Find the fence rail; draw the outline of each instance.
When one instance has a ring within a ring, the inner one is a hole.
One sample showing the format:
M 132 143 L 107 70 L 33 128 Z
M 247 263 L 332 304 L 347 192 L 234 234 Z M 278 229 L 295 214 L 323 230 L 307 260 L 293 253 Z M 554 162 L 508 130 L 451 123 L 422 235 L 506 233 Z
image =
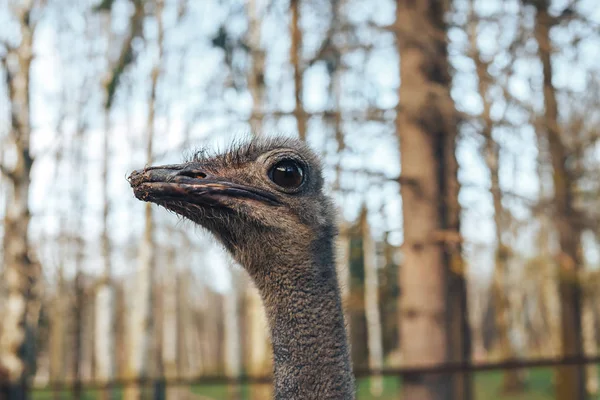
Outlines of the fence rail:
M 387 376 L 405 377 L 432 374 L 467 373 L 504 370 L 567 366 L 579 366 L 593 364 L 600 364 L 600 356 L 593 357 L 578 357 L 542 358 L 526 360 L 520 359 L 506 360 L 498 362 L 475 363 L 469 362 L 447 363 L 437 365 L 413 367 L 387 368 L 379 370 L 356 368 L 354 372 L 357 378 L 364 378 L 378 375 Z M 123 387 L 134 384 L 143 386 L 154 385 L 182 386 L 189 385 L 228 385 L 251 384 L 269 383 L 273 380 L 271 376 L 252 377 L 247 375 L 237 377 L 217 376 L 178 377 L 167 378 L 163 377 L 150 377 L 131 379 L 117 379 L 107 382 L 102 382 L 91 380 L 51 382 L 43 385 L 29 385 L 28 390 L 67 390 L 75 388 L 98 389 Z M 6 387 L 7 383 L 3 382 L 0 387 Z

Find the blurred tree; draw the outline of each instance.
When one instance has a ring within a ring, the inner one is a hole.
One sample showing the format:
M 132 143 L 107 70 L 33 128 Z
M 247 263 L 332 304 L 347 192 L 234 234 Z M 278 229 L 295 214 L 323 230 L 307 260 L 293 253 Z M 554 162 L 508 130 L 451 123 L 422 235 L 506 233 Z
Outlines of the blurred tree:
M 153 326 L 151 319 L 153 304 L 152 292 L 155 263 L 154 221 L 151 204 L 147 203 L 145 207 L 145 224 L 144 233 L 139 251 L 134 292 L 129 331 L 129 341 L 128 378 L 139 378 L 147 375 L 151 345 L 150 341 Z M 146 164 L 151 165 L 154 159 L 153 154 L 153 147 L 156 124 L 155 119 L 158 81 L 162 71 L 163 56 L 164 52 L 163 0 L 155 0 L 153 4 L 154 14 L 158 29 L 157 42 L 158 53 L 150 73 L 150 93 L 147 106 L 148 111 L 146 125 L 147 129 L 146 144 Z M 137 400 L 143 396 L 141 388 L 135 384 L 131 384 L 125 389 L 125 400 Z
M 50 307 L 50 329 L 48 341 L 49 361 L 49 377 L 51 383 L 56 383 L 64 380 L 66 370 L 65 359 L 67 340 L 66 341 L 67 315 L 67 303 L 65 273 L 66 255 L 65 242 L 64 238 L 56 244 L 58 255 L 57 260 L 56 283 L 55 292 Z M 67 109 L 66 98 L 66 88 L 62 87 L 59 124 L 57 123 L 57 131 L 60 135 L 57 141 L 60 147 L 55 154 L 55 167 L 53 180 L 58 183 L 64 160 L 64 142 L 65 130 L 64 123 L 66 116 Z M 60 215 L 61 223 L 61 230 L 60 235 L 65 234 L 61 231 L 66 228 L 66 216 L 64 213 Z M 57 197 L 54 213 L 60 214 L 60 204 Z
M 239 279 L 233 266 L 233 260 L 230 260 L 232 289 L 228 293 L 224 295 L 224 322 L 225 338 L 224 342 L 225 346 L 224 352 L 225 360 L 225 373 L 228 378 L 233 379 L 239 378 L 242 373 L 241 346 L 241 342 L 239 318 L 239 308 L 237 291 L 240 289 L 238 286 Z M 237 384 L 233 384 L 229 386 L 229 400 L 239 400 L 241 397 L 241 386 Z
M 102 1 L 95 9 L 102 20 L 107 42 L 107 51 L 106 55 L 107 65 L 103 83 L 104 95 L 103 120 L 104 124 L 103 141 L 102 176 L 103 201 L 101 242 L 102 246 L 103 268 L 102 275 L 96 289 L 96 296 L 95 351 L 96 374 L 99 381 L 106 382 L 114 379 L 116 370 L 115 363 L 115 332 L 114 328 L 115 314 L 115 289 L 112 283 L 112 252 L 109 231 L 110 200 L 108 187 L 109 181 L 110 153 L 110 134 L 111 126 L 110 115 L 115 94 L 119 85 L 122 75 L 126 69 L 134 60 L 133 40 L 141 35 L 144 15 L 143 2 L 132 0 L 135 9 L 129 20 L 129 31 L 124 38 L 117 58 L 111 61 L 110 55 L 114 45 L 111 27 L 112 21 L 112 10 L 113 0 Z M 101 391 L 102 400 L 108 400 L 116 397 L 116 391 L 107 388 Z
M 178 333 L 180 314 L 178 309 L 177 294 L 177 280 L 178 276 L 176 262 L 178 261 L 176 255 L 177 250 L 172 243 L 167 254 L 164 272 L 166 272 L 161 280 L 163 285 L 162 306 L 163 317 L 162 324 L 162 347 L 162 365 L 163 369 L 162 374 L 167 380 L 176 380 L 180 375 L 178 360 Z M 166 398 L 177 400 L 181 398 L 183 394 L 180 387 L 176 385 L 167 385 L 166 392 Z M 174 232 L 173 237 L 177 237 Z
M 260 6 L 259 0 L 250 0 L 247 5 L 248 28 L 244 42 L 248 51 L 247 87 L 252 99 L 252 106 L 250 118 L 250 126 L 255 135 L 261 135 L 263 130 L 264 112 L 266 108 L 265 85 L 265 51 L 261 43 L 262 33 L 262 24 L 265 8 Z M 247 316 L 248 331 L 247 340 L 248 359 L 247 369 L 250 376 L 257 377 L 262 377 L 270 375 L 272 371 L 272 353 L 266 315 L 261 297 L 255 285 L 244 275 L 246 288 Z M 257 384 L 251 386 L 250 393 L 252 399 L 258 400 L 272 397 L 272 384 Z
M 74 149 L 72 153 L 72 170 L 75 176 L 74 183 L 71 188 L 72 205 L 75 210 L 75 234 L 70 242 L 73 248 L 75 273 L 74 282 L 74 295 L 70 313 L 74 326 L 73 348 L 72 359 L 74 376 L 73 397 L 77 400 L 82 398 L 82 388 L 81 384 L 82 376 L 83 353 L 86 313 L 84 307 L 86 306 L 84 288 L 85 241 L 82 234 L 85 230 L 84 219 L 86 208 L 86 200 L 84 196 L 87 181 L 85 161 L 83 154 L 86 143 L 86 135 L 87 123 L 84 117 L 84 113 L 80 111 L 73 139 Z
M 295 106 L 294 113 L 297 125 L 299 139 L 305 142 L 307 135 L 307 124 L 306 115 L 304 110 L 303 89 L 303 81 L 304 65 L 302 62 L 302 31 L 300 23 L 301 19 L 301 0 L 290 0 L 291 16 L 290 34 L 291 36 L 290 61 L 292 65 L 294 73 L 294 84 Z
M 344 22 L 340 20 L 340 10 L 346 1 L 334 0 L 331 4 L 331 15 L 328 22 L 328 28 L 322 43 L 315 56 L 307 64 L 311 66 L 318 62 L 325 63 L 326 69 L 329 75 L 328 94 L 328 99 L 330 106 L 329 121 L 332 126 L 336 144 L 335 180 L 332 185 L 332 193 L 339 193 L 341 189 L 341 184 L 343 165 L 343 155 L 345 148 L 345 141 L 342 116 L 341 97 L 341 78 L 343 70 L 341 64 L 341 57 L 333 38 L 337 34 Z M 338 251 L 336 259 L 337 265 L 336 270 L 340 287 L 347 329 L 351 334 L 349 309 L 350 283 L 350 271 L 349 267 L 350 257 L 350 239 L 349 234 L 350 224 L 344 219 L 344 197 L 339 195 L 339 230 L 337 247 Z
M 135 60 L 136 54 L 134 50 L 133 42 L 137 38 L 143 37 L 143 25 L 145 14 L 144 8 L 145 0 L 130 0 L 134 7 L 134 11 L 131 15 L 128 24 L 129 30 L 124 39 L 118 56 L 114 63 L 110 63 L 109 71 L 104 80 L 105 98 L 105 109 L 110 110 L 112 106 L 116 92 L 122 77 L 128 66 L 132 64 Z M 111 9 L 102 7 L 97 10 L 105 13 Z
M 399 138 L 401 157 L 401 189 L 404 227 L 403 264 L 399 276 L 401 292 L 399 308 L 402 356 L 407 365 L 419 366 L 470 361 L 469 327 L 467 317 L 464 266 L 460 251 L 460 240 L 457 164 L 455 152 L 458 117 L 450 92 L 451 79 L 449 70 L 445 18 L 448 2 L 414 1 L 397 1 L 396 21 L 393 26 L 400 56 L 400 88 L 396 131 Z M 472 399 L 470 374 L 404 377 L 402 395 L 405 400 L 452 399 Z
M 398 346 L 399 333 L 398 318 L 390 317 L 398 315 L 399 283 L 398 275 L 400 266 L 398 264 L 395 256 L 399 249 L 389 242 L 389 232 L 386 231 L 382 245 L 385 263 L 380 270 L 379 285 L 379 305 L 382 318 L 382 337 L 384 354 L 388 359 L 388 366 L 399 367 L 401 356 Z
M 361 227 L 359 221 L 355 221 L 347 230 L 348 237 L 349 271 L 348 308 L 350 336 L 352 341 L 351 344 L 351 355 L 354 366 L 368 367 L 367 328 L 364 299 L 365 279 L 363 248 L 363 241 Z
M 338 238 L 337 268 L 338 280 L 341 288 L 342 304 L 343 304 L 347 329 L 351 332 L 349 326 L 350 322 L 349 309 L 349 301 L 351 285 L 350 278 L 350 270 L 349 266 L 350 260 L 350 246 L 349 223 L 343 219 L 342 216 L 339 229 L 340 231 Z
M 594 309 L 594 295 L 593 291 L 596 287 L 592 286 L 592 291 L 588 287 L 588 292 L 584 301 L 582 313 L 582 325 L 583 345 L 587 357 L 596 357 L 599 355 L 598 348 L 598 340 L 596 330 L 596 324 L 597 316 Z M 599 390 L 598 371 L 598 366 L 595 364 L 591 364 L 587 366 L 586 371 L 587 375 L 586 386 L 587 393 L 592 396 L 597 395 Z
M 536 244 L 538 255 L 536 259 L 530 260 L 529 264 L 533 266 L 535 271 L 541 276 L 540 283 L 541 288 L 540 293 L 541 312 L 544 317 L 544 330 L 543 334 L 546 356 L 551 357 L 559 357 L 561 352 L 560 311 L 560 301 L 557 282 L 557 263 L 552 257 L 552 251 L 551 240 L 553 235 L 552 218 L 546 211 L 552 194 L 546 169 L 548 156 L 547 146 L 545 142 L 543 132 L 538 130 L 536 134 L 537 138 L 538 156 L 536 168 L 539 184 L 539 205 L 533 209 L 534 215 L 539 222 L 539 228 L 537 233 Z
M 247 74 L 247 87 L 252 99 L 252 107 L 250 121 L 250 125 L 253 132 L 258 135 L 262 135 L 264 113 L 266 104 L 265 91 L 265 59 L 266 53 L 261 43 L 262 33 L 262 14 L 264 14 L 264 8 L 259 6 L 260 1 L 254 0 L 250 0 L 247 4 L 248 30 L 244 42 L 248 51 L 248 56 L 249 64 Z
M 511 250 L 504 240 L 503 235 L 507 228 L 506 219 L 507 212 L 502 203 L 502 190 L 500 186 L 500 146 L 493 136 L 495 124 L 491 112 L 493 102 L 490 98 L 490 90 L 493 80 L 488 71 L 489 63 L 484 60 L 480 52 L 477 42 L 479 24 L 474 8 L 474 0 L 470 0 L 469 20 L 467 28 L 470 45 L 470 53 L 475 65 L 475 69 L 478 81 L 478 91 L 484 108 L 479 118 L 482 124 L 481 133 L 484 139 L 483 152 L 483 157 L 490 173 L 491 186 L 490 190 L 493 202 L 496 246 L 495 263 L 492 287 L 492 294 L 496 316 L 495 321 L 498 338 L 499 350 L 503 359 L 515 359 L 517 355 L 509 336 L 510 331 L 509 320 L 510 306 L 508 300 L 508 266 Z M 504 372 L 503 390 L 507 392 L 523 391 L 524 387 L 524 382 L 518 370 L 512 369 Z
M 569 167 L 569 151 L 566 142 L 566 134 L 562 132 L 559 123 L 559 113 L 556 92 L 552 82 L 553 74 L 552 59 L 552 44 L 549 31 L 559 21 L 551 16 L 549 10 L 550 4 L 549 0 L 524 0 L 524 4 L 531 4 L 535 9 L 535 20 L 534 33 L 538 46 L 538 53 L 542 66 L 544 106 L 543 126 L 546 136 L 553 173 L 554 199 L 554 213 L 556 229 L 558 233 L 560 253 L 558 258 L 559 272 L 559 289 L 561 305 L 562 356 L 574 357 L 583 355 L 583 344 L 581 331 L 582 323 L 582 296 L 577 274 L 581 266 L 580 243 L 581 229 L 578 225 L 574 202 L 573 187 L 575 180 Z M 557 400 L 585 399 L 585 366 L 565 366 L 557 368 Z
M 383 367 L 382 331 L 379 304 L 379 289 L 377 259 L 375 243 L 371 233 L 367 216 L 367 208 L 363 205 L 360 215 L 360 222 L 362 237 L 362 243 L 363 263 L 365 274 L 364 291 L 365 316 L 367 323 L 367 335 L 369 359 L 369 368 L 374 371 L 380 371 Z M 371 377 L 370 384 L 370 392 L 375 397 L 381 397 L 383 390 L 383 380 L 380 374 L 375 373 L 375 376 Z
M 10 4 L 19 28 L 20 42 L 15 46 L 10 43 L 4 43 L 7 50 L 1 59 L 9 95 L 10 119 L 9 143 L 12 150 L 14 162 L 10 165 L 5 162 L 0 165 L 0 172 L 6 176 L 10 188 L 6 203 L 4 222 L 3 254 L 4 276 L 6 280 L 8 294 L 6 309 L 3 316 L 3 328 L 0 334 L 0 371 L 5 371 L 9 381 L 4 397 L 8 399 L 27 399 L 26 387 L 29 378 L 35 374 L 36 366 L 36 356 L 35 339 L 40 307 L 41 267 L 30 245 L 28 234 L 30 218 L 29 199 L 32 166 L 34 162 L 30 143 L 32 127 L 31 114 L 31 69 L 34 56 L 33 50 L 35 33 L 39 15 L 34 15 L 34 10 L 38 12 L 43 5 L 34 0 L 28 0 Z

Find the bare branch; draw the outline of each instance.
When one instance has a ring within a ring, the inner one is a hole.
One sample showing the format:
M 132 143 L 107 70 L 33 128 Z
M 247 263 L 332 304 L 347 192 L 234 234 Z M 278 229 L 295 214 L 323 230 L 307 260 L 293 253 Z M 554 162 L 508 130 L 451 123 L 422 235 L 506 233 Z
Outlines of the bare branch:
M 110 67 L 110 71 L 106 80 L 105 87 L 106 93 L 105 108 L 110 109 L 121 77 L 125 70 L 135 59 L 134 51 L 132 46 L 134 39 L 142 35 L 143 22 L 144 16 L 144 1 L 140 0 L 132 0 L 135 7 L 134 12 L 130 18 L 129 25 L 131 30 L 122 45 L 119 57 Z

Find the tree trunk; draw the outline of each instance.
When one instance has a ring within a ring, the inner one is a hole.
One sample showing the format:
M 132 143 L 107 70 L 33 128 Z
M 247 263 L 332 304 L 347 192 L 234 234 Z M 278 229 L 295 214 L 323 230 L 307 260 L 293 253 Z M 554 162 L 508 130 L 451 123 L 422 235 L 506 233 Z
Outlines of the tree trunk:
M 84 279 L 83 285 L 82 308 L 82 340 L 81 344 L 82 348 L 81 362 L 82 370 L 81 377 L 83 381 L 89 381 L 94 379 L 94 346 L 95 339 L 94 337 L 96 316 L 95 315 L 94 293 L 90 293 L 89 289 L 86 288 Z M 81 397 L 85 398 L 85 394 Z
M 64 250 L 60 250 L 59 266 L 57 280 L 57 288 L 53 303 L 51 321 L 49 344 L 50 360 L 50 383 L 62 382 L 65 378 L 65 361 L 66 335 L 67 307 L 65 296 L 64 272 L 64 256 L 63 258 Z
M 29 201 L 30 178 L 33 161 L 30 150 L 30 72 L 33 55 L 33 38 L 35 27 L 30 12 L 33 7 L 33 0 L 28 0 L 14 6 L 16 18 L 20 25 L 21 42 L 18 47 L 9 49 L 4 63 L 11 110 L 11 124 L 9 137 L 15 152 L 14 166 L 11 170 L 5 165 L 0 165 L 0 171 L 7 176 L 10 190 L 6 200 L 6 208 L 4 221 L 3 256 L 4 274 L 8 296 L 5 300 L 6 304 L 0 336 L 0 370 L 8 376 L 8 384 L 6 398 L 28 398 L 25 389 L 28 377 L 35 375 L 36 347 L 36 334 L 40 305 L 40 276 L 41 268 L 33 253 L 28 238 L 28 233 L 30 218 Z
M 351 283 L 350 280 L 350 239 L 349 230 L 350 228 L 348 222 L 341 218 L 338 239 L 338 243 L 337 250 L 338 248 L 337 265 L 336 265 L 344 313 L 345 321 L 348 331 L 350 332 L 349 326 L 350 322 L 350 319 L 348 307 Z
M 177 273 L 175 264 L 177 261 L 175 255 L 176 250 L 171 248 L 167 259 L 166 272 L 163 279 L 163 294 L 162 349 L 162 363 L 164 371 L 164 377 L 168 380 L 177 379 L 179 374 L 177 355 L 178 343 L 178 334 L 177 330 L 179 317 L 177 299 Z M 168 385 L 166 390 L 167 398 L 175 400 L 180 399 L 180 388 L 176 385 Z
M 350 235 L 349 233 L 350 225 L 345 219 L 343 215 L 344 206 L 343 201 L 339 206 L 338 212 L 339 218 L 339 233 L 337 239 L 337 250 L 336 265 L 338 280 L 344 313 L 345 323 L 349 336 L 351 332 L 350 324 L 349 305 L 350 288 L 351 286 L 350 277 Z M 340 191 L 341 186 L 342 164 L 343 159 L 342 154 L 345 148 L 345 140 L 342 120 L 341 103 L 341 70 L 336 64 L 336 68 L 331 71 L 330 76 L 331 81 L 329 90 L 331 98 L 332 108 L 332 112 L 334 112 L 333 127 L 337 148 L 336 147 L 337 160 L 335 168 L 336 172 L 332 188 L 333 193 Z M 338 10 L 334 8 L 334 17 L 332 17 L 332 24 L 336 23 L 335 16 L 338 15 Z M 352 342 L 351 336 L 349 337 L 350 343 Z
M 265 311 L 258 291 L 246 276 L 246 290 L 248 335 L 247 339 L 248 353 L 248 363 L 247 370 L 250 377 L 262 377 L 268 375 L 272 372 L 272 353 Z M 261 20 L 256 0 L 251 0 L 248 4 L 248 16 L 249 22 L 248 39 L 252 52 L 252 66 L 248 73 L 248 87 L 253 100 L 252 114 L 250 119 L 253 131 L 260 135 L 262 131 L 264 114 L 262 111 L 264 107 L 264 52 L 261 47 Z M 251 399 L 259 400 L 272 398 L 272 384 L 252 384 L 250 391 Z
M 456 110 L 450 95 L 450 79 L 446 43 L 445 8 L 442 2 L 400 0 L 397 4 L 395 29 L 400 57 L 401 85 L 399 91 L 397 126 L 401 155 L 401 192 L 403 203 L 404 241 L 403 247 L 404 261 L 399 275 L 400 293 L 400 336 L 403 361 L 410 366 L 438 365 L 448 362 L 470 362 L 469 328 L 467 317 L 464 271 L 460 250 L 457 162 L 454 154 L 457 128 Z M 461 376 L 439 375 L 405 376 L 402 388 L 402 399 L 407 400 L 468 399 L 472 398 L 470 376 L 465 374 Z
M 485 347 L 484 330 L 484 315 L 485 311 L 488 306 L 489 297 L 489 293 L 482 283 L 474 279 L 474 282 L 471 282 L 469 288 L 469 294 L 471 302 L 469 310 L 470 314 L 470 320 L 473 327 L 472 332 L 472 347 L 473 355 L 472 360 L 474 364 L 478 364 L 487 360 L 487 352 Z
M 66 261 L 66 250 L 64 244 L 65 241 L 63 236 L 67 233 L 61 230 L 59 240 L 57 244 L 58 250 L 58 265 L 56 273 L 56 291 L 50 315 L 49 356 L 49 376 L 51 385 L 65 380 L 65 369 L 66 338 L 68 315 L 68 306 L 67 301 L 64 268 Z M 55 157 L 55 168 L 54 181 L 60 180 L 60 170 L 63 160 L 63 151 L 57 151 Z M 67 216 L 63 213 L 60 218 L 60 224 L 63 230 L 67 225 Z M 57 203 L 54 212 L 60 216 L 60 200 L 56 199 Z M 64 135 L 61 126 L 57 126 L 57 131 Z M 56 391 L 54 398 L 58 399 L 59 397 Z
M 115 302 L 114 290 L 111 284 L 102 282 L 96 290 L 96 311 L 95 334 L 96 338 L 95 343 L 95 373 L 96 379 L 100 382 L 108 383 L 115 378 L 115 368 L 114 357 L 115 347 L 114 328 L 115 320 L 114 316 Z M 102 390 L 102 398 L 107 399 L 114 398 L 115 394 L 110 390 Z
M 179 319 L 179 350 L 180 374 L 185 377 L 197 376 L 198 372 L 197 363 L 199 356 L 194 341 L 196 335 L 194 331 L 193 320 L 192 314 L 193 310 L 190 304 L 189 294 L 190 292 L 190 282 L 186 273 L 180 273 L 178 276 L 178 287 Z
M 257 0 L 250 0 L 247 4 L 249 24 L 247 36 L 251 51 L 252 59 L 251 66 L 248 72 L 248 87 L 253 101 L 250 122 L 253 132 L 258 135 L 262 134 L 262 121 L 264 114 L 264 99 L 265 83 L 264 79 L 265 69 L 265 52 L 261 45 L 261 35 L 262 19 L 260 14 L 262 10 L 259 10 L 257 6 Z
M 370 231 L 367 218 L 367 208 L 363 207 L 360 218 L 362 234 L 363 261 L 365 277 L 364 286 L 365 318 L 366 316 L 369 368 L 374 371 L 380 371 L 383 367 L 382 328 L 379 306 L 379 289 L 377 260 L 375 244 Z M 383 380 L 381 374 L 375 373 L 370 382 L 370 392 L 375 397 L 381 397 L 383 390 Z
M 149 360 L 146 373 L 149 378 L 148 385 L 142 388 L 143 398 L 147 398 L 151 397 L 155 400 L 163 400 L 167 399 L 167 388 L 163 361 L 164 317 L 164 285 L 157 283 L 153 277 L 151 288 L 151 297 L 152 301 L 150 315 L 152 330 L 150 339 Z M 161 275 L 161 282 L 163 277 Z
M 471 329 L 469 321 L 465 262 L 462 257 L 462 239 L 460 231 L 460 217 L 461 209 L 459 201 L 460 184 L 458 180 L 458 162 L 456 156 L 457 129 L 454 123 L 454 129 L 449 129 L 444 137 L 445 141 L 442 149 L 444 163 L 441 167 L 440 178 L 442 182 L 442 199 L 445 199 L 445 205 L 441 204 L 444 216 L 445 230 L 440 236 L 444 246 L 444 261 L 447 281 L 446 296 L 446 302 L 448 309 L 446 316 L 446 325 L 449 329 L 448 340 L 449 360 L 454 363 L 471 362 Z M 456 399 L 469 400 L 473 398 L 471 373 L 465 372 L 452 376 L 452 394 Z M 446 100 L 451 102 L 453 107 L 455 106 L 449 96 Z
M 110 109 L 104 108 L 104 130 L 102 176 L 103 194 L 102 233 L 101 237 L 104 268 L 102 276 L 96 290 L 96 311 L 95 334 L 96 338 L 95 347 L 96 377 L 99 382 L 107 383 L 114 379 L 115 374 L 114 351 L 114 326 L 115 322 L 114 309 L 114 291 L 111 280 L 112 269 L 111 260 L 111 249 L 108 222 L 110 203 L 108 191 L 108 181 L 109 165 Z M 108 388 L 101 391 L 101 396 L 103 400 L 115 398 L 116 392 Z
M 224 351 L 225 359 L 225 373 L 228 378 L 235 379 L 239 378 L 241 374 L 241 344 L 239 327 L 238 312 L 237 279 L 235 275 L 236 271 L 231 268 L 232 278 L 232 290 L 228 293 L 224 295 L 224 311 L 225 347 Z M 237 400 L 241 398 L 241 386 L 238 384 L 229 385 L 229 400 Z
M 74 292 L 75 290 L 74 301 L 72 311 L 74 327 L 73 354 L 73 398 L 77 400 L 81 399 L 82 391 L 81 383 L 82 363 L 82 350 L 83 328 L 83 297 L 82 276 L 81 267 L 82 249 L 80 245 L 76 243 L 76 269 L 74 283 Z
M 581 231 L 577 225 L 573 201 L 573 180 L 567 166 L 569 154 L 560 131 L 557 98 L 552 82 L 551 46 L 550 31 L 554 21 L 548 10 L 549 0 L 537 0 L 531 2 L 536 9 L 534 34 L 538 43 L 538 52 L 543 68 L 543 86 L 545 110 L 544 121 L 553 171 L 555 223 L 559 237 L 560 251 L 558 262 L 559 268 L 559 290 L 561 306 L 561 339 L 563 356 L 572 357 L 583 356 L 581 301 L 581 288 L 578 281 L 577 273 L 581 264 L 579 251 Z M 586 397 L 585 388 L 585 365 L 565 366 L 557 368 L 557 400 L 583 399 Z
M 290 60 L 293 67 L 294 75 L 294 83 L 295 105 L 294 114 L 296 119 L 298 131 L 298 135 L 301 141 L 306 141 L 307 129 L 306 114 L 303 107 L 303 67 L 301 64 L 302 40 L 302 33 L 300 25 L 300 0 L 291 0 L 290 4 L 292 16 L 291 17 L 291 37 Z
M 482 135 L 485 141 L 485 151 L 484 158 L 490 173 L 491 186 L 490 190 L 493 202 L 495 229 L 495 238 L 497 246 L 495 257 L 495 265 L 492 284 L 492 295 L 496 317 L 496 326 L 498 337 L 498 343 L 501 359 L 508 360 L 516 358 L 517 354 L 513 347 L 509 337 L 508 315 L 510 311 L 507 293 L 508 265 L 510 251 L 503 239 L 502 234 L 506 229 L 505 219 L 503 217 L 506 212 L 502 204 L 502 195 L 499 176 L 500 147 L 493 137 L 494 124 L 491 115 L 491 103 L 488 98 L 489 80 L 487 69 L 488 65 L 482 60 L 476 40 L 478 25 L 475 19 L 471 18 L 468 28 L 470 43 L 470 49 L 473 55 L 478 79 L 478 91 L 483 104 L 483 110 L 481 117 L 483 124 Z M 508 392 L 522 391 L 525 387 L 518 370 L 512 369 L 504 372 L 503 391 Z M 474 16 L 474 0 L 470 0 L 471 15 Z
M 542 335 L 545 339 L 543 345 L 545 357 L 559 357 L 561 345 L 560 320 L 560 302 L 557 283 L 557 273 L 556 264 L 550 258 L 552 251 L 550 244 L 550 238 L 552 231 L 552 224 L 551 217 L 544 212 L 540 212 L 537 216 L 540 222 L 537 238 L 537 245 L 539 254 L 547 255 L 542 261 L 543 267 L 540 284 L 541 296 L 541 304 L 540 309 L 547 327 L 547 331 Z M 546 183 L 544 167 L 547 163 L 547 141 L 545 137 L 541 132 L 537 132 L 538 147 L 537 174 L 539 178 L 539 202 L 546 203 L 550 197 L 550 189 Z
M 272 359 L 266 315 L 263 304 L 257 289 L 251 282 L 247 282 L 248 286 L 247 295 L 248 334 L 247 341 L 249 347 L 248 372 L 249 377 L 263 377 L 269 375 L 272 371 Z M 268 384 L 254 384 L 251 388 L 251 398 L 257 400 L 267 399 L 272 397 L 272 385 Z
M 124 284 L 119 284 L 115 283 L 114 288 L 115 329 L 115 339 L 114 343 L 115 349 L 115 377 L 120 379 L 126 377 L 127 377 L 127 361 L 129 356 L 128 337 L 129 308 L 127 302 L 128 291 L 131 290 Z M 131 262 L 131 257 L 127 259 Z
M 150 341 L 152 329 L 151 317 L 152 307 L 152 287 L 154 272 L 155 255 L 154 234 L 154 225 L 151 204 L 147 203 L 145 207 L 145 229 L 138 256 L 138 267 L 136 277 L 129 332 L 129 355 L 127 373 L 128 378 L 143 378 L 148 372 L 148 365 L 150 361 L 149 354 L 151 347 Z M 147 144 L 146 153 L 147 165 L 153 165 L 153 144 L 155 125 L 155 109 L 157 85 L 160 74 L 160 67 L 162 60 L 163 29 L 162 18 L 163 0 L 156 0 L 156 16 L 158 24 L 158 41 L 159 53 L 154 67 L 151 73 L 151 89 L 148 104 L 147 133 Z M 126 400 L 140 400 L 142 393 L 142 388 L 135 384 L 130 384 L 124 392 Z
M 73 349 L 73 377 L 74 381 L 73 390 L 73 398 L 80 399 L 82 395 L 82 389 L 81 385 L 83 365 L 83 340 L 85 336 L 86 304 L 84 297 L 83 278 L 83 270 L 85 258 L 85 240 L 82 233 L 74 238 L 74 242 L 71 243 L 75 251 L 74 260 L 75 267 L 74 290 L 74 303 L 72 306 L 72 315 L 74 326 L 74 337 L 72 345 Z M 85 215 L 85 196 L 86 178 L 83 155 L 85 143 L 85 125 L 82 117 L 78 122 L 77 128 L 74 137 L 75 146 L 72 169 L 76 178 L 71 188 L 71 194 L 73 201 L 73 207 L 76 211 L 76 222 L 75 231 L 81 233 L 85 231 L 83 216 Z
M 151 328 L 150 313 L 152 300 L 151 295 L 151 286 L 153 273 L 154 253 L 152 211 L 148 203 L 145 207 L 145 229 L 143 239 L 139 249 L 137 270 L 134 285 L 134 290 L 132 294 L 133 300 L 129 330 L 129 338 L 128 343 L 129 353 L 126 377 L 130 379 L 141 378 L 145 376 L 149 359 L 148 355 L 150 347 Z M 141 388 L 135 384 L 131 384 L 124 390 L 125 400 L 139 400 L 141 396 Z
M 598 357 L 598 344 L 596 332 L 596 316 L 594 310 L 594 293 L 588 293 L 587 296 L 588 297 L 584 303 L 582 316 L 584 349 L 587 357 Z M 587 393 L 591 396 L 597 395 L 599 390 L 598 366 L 595 364 L 589 364 L 587 367 L 587 376 L 586 387 Z

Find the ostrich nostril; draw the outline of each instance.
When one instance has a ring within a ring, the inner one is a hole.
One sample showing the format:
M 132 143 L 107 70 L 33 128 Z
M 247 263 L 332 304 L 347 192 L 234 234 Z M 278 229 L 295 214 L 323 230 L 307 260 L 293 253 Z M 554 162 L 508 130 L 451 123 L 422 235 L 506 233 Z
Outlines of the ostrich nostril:
M 202 171 L 198 170 L 180 170 L 182 171 L 178 171 L 176 175 L 179 176 L 183 176 L 195 179 L 205 179 L 208 175 Z
M 126 178 L 129 183 L 131 186 L 135 186 L 140 180 L 142 174 L 140 171 L 136 170 L 135 170 Z

